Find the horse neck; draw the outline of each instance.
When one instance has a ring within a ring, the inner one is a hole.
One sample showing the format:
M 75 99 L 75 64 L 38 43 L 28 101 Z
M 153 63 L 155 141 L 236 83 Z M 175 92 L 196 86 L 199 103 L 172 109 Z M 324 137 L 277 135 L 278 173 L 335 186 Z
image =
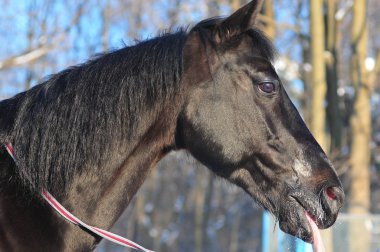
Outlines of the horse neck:
M 80 174 L 76 174 L 70 184 L 68 191 L 58 198 L 61 204 L 85 223 L 105 229 L 109 229 L 123 212 L 153 167 L 174 145 L 177 118 L 181 108 L 179 96 L 177 101 L 171 101 L 170 105 L 161 104 L 160 108 L 140 116 L 141 120 L 138 126 L 139 130 L 130 142 L 119 140 L 112 151 L 113 155 L 105 166 L 88 169 Z M 29 248 L 31 250 L 40 250 L 43 244 L 49 252 L 55 250 L 66 251 L 88 250 L 94 247 L 99 241 L 92 235 L 69 223 L 51 209 L 49 205 L 43 202 L 34 202 L 43 199 L 33 198 L 32 204 L 24 203 L 23 194 L 19 185 L 6 185 L 0 192 L 0 239 L 2 230 L 6 230 L 13 240 L 0 240 L 0 250 L 6 249 L 1 246 Z M 4 151 L 1 155 L 0 169 L 5 171 L 17 168 L 7 167 L 12 164 L 11 158 Z M 17 219 L 18 225 L 13 224 L 12 220 Z
M 122 213 L 157 162 L 174 146 L 174 139 L 176 127 L 176 122 L 180 106 L 173 110 L 173 105 L 168 109 L 163 109 L 159 114 L 154 117 L 157 119 L 152 122 L 140 125 L 139 137 L 132 142 L 125 143 L 124 148 L 116 149 L 111 152 L 115 153 L 108 164 L 100 169 L 93 169 L 93 172 L 80 174 L 74 178 L 66 197 L 62 199 L 62 204 L 71 210 L 74 214 L 89 224 L 106 229 L 110 228 Z M 148 118 L 152 115 L 144 115 Z

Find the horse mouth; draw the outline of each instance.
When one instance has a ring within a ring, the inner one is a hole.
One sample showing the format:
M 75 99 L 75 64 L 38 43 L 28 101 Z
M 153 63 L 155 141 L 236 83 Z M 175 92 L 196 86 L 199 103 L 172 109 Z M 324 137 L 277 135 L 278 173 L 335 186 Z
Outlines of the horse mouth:
M 307 216 L 309 216 L 314 221 L 315 225 L 319 226 L 316 221 L 317 219 L 314 214 L 311 213 L 312 211 L 306 209 L 301 205 L 299 204 L 297 200 L 290 196 L 290 202 L 288 202 L 282 211 L 279 217 L 279 226 L 281 230 L 302 240 L 309 243 L 313 243 L 313 230 L 312 223 L 310 223 Z
M 307 197 L 311 195 L 297 195 L 297 193 L 289 196 L 290 201 L 284 208 L 284 210 L 280 216 L 279 221 L 280 228 L 285 232 L 297 237 L 308 243 L 320 243 L 320 236 L 319 229 L 324 229 L 330 227 L 335 221 L 337 217 L 337 212 L 330 212 L 321 202 L 317 197 Z

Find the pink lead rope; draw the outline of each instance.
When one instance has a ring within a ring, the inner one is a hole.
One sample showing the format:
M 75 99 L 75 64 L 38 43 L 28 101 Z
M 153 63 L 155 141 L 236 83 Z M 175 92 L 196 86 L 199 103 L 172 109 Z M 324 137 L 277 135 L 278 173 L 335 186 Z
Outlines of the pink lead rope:
M 120 245 L 126 247 L 146 252 L 154 252 L 147 249 L 125 238 L 107 231 L 87 224 L 82 221 L 76 217 L 72 214 L 66 209 L 47 191 L 43 190 L 41 193 L 42 197 L 62 216 L 67 220 L 74 224 L 79 226 L 100 236 L 110 241 Z M 16 163 L 16 158 L 11 144 L 9 143 L 4 146 L 12 158 Z

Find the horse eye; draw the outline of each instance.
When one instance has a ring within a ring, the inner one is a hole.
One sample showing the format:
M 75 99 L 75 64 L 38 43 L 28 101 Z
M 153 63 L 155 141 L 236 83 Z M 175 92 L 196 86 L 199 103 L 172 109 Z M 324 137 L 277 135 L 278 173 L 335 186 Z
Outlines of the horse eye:
M 276 89 L 276 87 L 274 83 L 270 82 L 263 82 L 258 85 L 259 89 L 264 92 L 270 94 L 268 93 L 273 93 Z

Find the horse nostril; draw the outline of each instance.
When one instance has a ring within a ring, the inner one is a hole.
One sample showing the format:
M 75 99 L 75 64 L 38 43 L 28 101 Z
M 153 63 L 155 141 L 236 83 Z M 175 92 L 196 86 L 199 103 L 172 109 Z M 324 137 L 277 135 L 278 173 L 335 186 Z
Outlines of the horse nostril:
M 334 191 L 332 187 L 328 187 L 326 190 L 326 193 L 329 199 L 331 200 L 335 200 L 336 198 L 335 192 Z
M 328 199 L 333 200 L 338 200 L 336 199 L 341 198 L 341 196 L 343 193 L 341 189 L 339 188 L 341 187 L 332 186 L 331 187 L 327 187 L 325 191 L 326 191 L 326 196 L 327 194 Z

